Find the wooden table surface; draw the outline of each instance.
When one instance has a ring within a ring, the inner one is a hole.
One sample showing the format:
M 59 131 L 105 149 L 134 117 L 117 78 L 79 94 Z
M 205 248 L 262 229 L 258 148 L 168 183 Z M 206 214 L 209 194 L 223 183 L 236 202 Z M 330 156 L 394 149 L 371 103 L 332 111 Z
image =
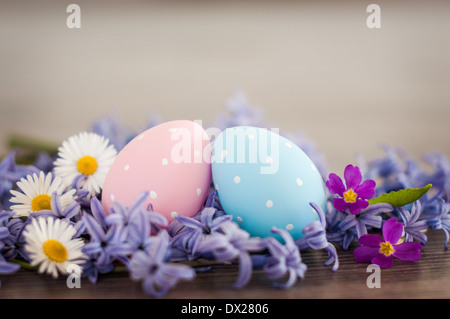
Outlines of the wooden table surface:
M 164 299 L 318 299 L 433 299 L 450 298 L 450 252 L 444 249 L 445 234 L 439 230 L 428 231 L 429 242 L 423 247 L 421 260 L 412 264 L 396 260 L 392 268 L 381 270 L 381 288 L 368 288 L 366 282 L 371 273 L 367 272 L 367 264 L 354 262 L 353 253 L 354 244 L 347 252 L 338 247 L 340 266 L 338 271 L 333 273 L 329 267 L 323 264 L 327 257 L 326 251 L 302 251 L 302 258 L 308 269 L 303 280 L 298 281 L 292 288 L 284 290 L 274 288 L 263 271 L 255 271 L 249 284 L 240 290 L 233 289 L 232 285 L 237 277 L 238 271 L 237 265 L 217 265 L 204 272 L 198 272 L 195 280 L 181 282 L 164 297 Z M 92 284 L 86 279 L 81 279 L 81 287 L 68 289 L 65 278 L 53 279 L 49 276 L 41 275 L 29 270 L 22 270 L 12 275 L 4 275 L 0 277 L 2 284 L 0 291 L 0 298 L 5 299 L 139 299 L 150 297 L 144 293 L 139 282 L 132 281 L 126 272 L 101 275 L 96 285 Z

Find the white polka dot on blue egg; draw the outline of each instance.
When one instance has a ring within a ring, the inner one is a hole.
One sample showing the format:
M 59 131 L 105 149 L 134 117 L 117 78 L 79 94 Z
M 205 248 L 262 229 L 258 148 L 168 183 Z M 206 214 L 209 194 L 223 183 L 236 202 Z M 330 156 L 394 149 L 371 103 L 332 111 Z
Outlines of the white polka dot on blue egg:
M 271 232 L 272 227 L 282 228 L 289 232 L 295 240 L 301 238 L 303 228 L 312 221 L 319 220 L 317 213 L 312 210 L 309 202 L 315 202 L 325 210 L 326 202 L 325 186 L 322 177 L 309 157 L 293 142 L 281 136 L 277 132 L 263 128 L 243 126 L 224 129 L 216 138 L 214 142 L 212 157 L 212 176 L 219 200 L 225 212 L 233 216 L 233 220 L 243 229 L 249 232 L 251 236 L 258 237 L 274 236 Z

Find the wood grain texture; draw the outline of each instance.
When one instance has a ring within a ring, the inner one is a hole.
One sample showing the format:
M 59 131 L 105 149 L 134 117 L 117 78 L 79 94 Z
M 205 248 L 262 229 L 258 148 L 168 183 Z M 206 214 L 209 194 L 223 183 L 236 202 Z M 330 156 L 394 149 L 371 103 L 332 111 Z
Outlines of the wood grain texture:
M 381 288 L 367 288 L 366 281 L 370 273 L 366 272 L 368 264 L 355 263 L 352 252 L 355 246 L 351 246 L 347 252 L 338 247 L 340 266 L 338 271 L 333 273 L 330 267 L 323 264 L 327 257 L 327 253 L 323 251 L 302 251 L 303 261 L 308 267 L 304 280 L 298 281 L 294 287 L 286 290 L 275 289 L 263 271 L 255 271 L 249 284 L 241 290 L 231 288 L 238 275 L 238 265 L 215 265 L 209 271 L 199 272 L 194 280 L 181 282 L 163 298 L 170 299 L 370 299 L 450 299 L 450 252 L 444 249 L 445 234 L 440 230 L 428 231 L 429 242 L 423 247 L 421 260 L 414 263 L 408 263 L 396 260 L 392 269 L 381 269 Z M 39 275 L 33 271 L 22 270 L 15 274 L 1 277 L 2 285 L 0 292 L 1 299 L 136 299 L 151 298 L 143 292 L 140 282 L 133 282 L 126 273 L 116 273 L 101 275 L 97 284 L 92 284 L 86 279 L 82 279 L 80 288 L 67 289 L 65 278 L 53 279 L 49 276 Z

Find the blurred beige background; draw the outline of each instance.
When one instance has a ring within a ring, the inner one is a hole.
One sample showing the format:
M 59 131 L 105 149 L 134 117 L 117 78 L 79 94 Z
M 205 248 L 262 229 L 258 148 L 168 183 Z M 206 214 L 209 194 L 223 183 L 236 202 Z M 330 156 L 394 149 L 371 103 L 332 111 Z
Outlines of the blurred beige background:
M 437 150 L 450 156 L 449 134 L 450 102 L 450 1 L 123 1 L 28 1 L 0 1 L 0 151 L 6 152 L 5 141 L 10 133 L 19 133 L 58 142 L 85 129 L 96 119 L 116 111 L 126 125 L 139 128 L 146 124 L 151 114 L 158 114 L 162 120 L 181 119 L 202 119 L 205 123 L 215 121 L 218 113 L 225 111 L 225 103 L 238 88 L 245 90 L 251 105 L 264 108 L 266 118 L 272 125 L 288 131 L 300 131 L 323 151 L 331 168 L 341 173 L 345 164 L 355 161 L 355 154 L 360 153 L 368 158 L 384 154 L 379 147 L 381 141 L 402 147 L 417 157 L 425 152 Z M 66 8 L 71 2 L 81 6 L 81 29 L 69 29 L 66 25 Z M 381 6 L 381 29 L 369 29 L 366 25 L 366 8 L 372 2 Z

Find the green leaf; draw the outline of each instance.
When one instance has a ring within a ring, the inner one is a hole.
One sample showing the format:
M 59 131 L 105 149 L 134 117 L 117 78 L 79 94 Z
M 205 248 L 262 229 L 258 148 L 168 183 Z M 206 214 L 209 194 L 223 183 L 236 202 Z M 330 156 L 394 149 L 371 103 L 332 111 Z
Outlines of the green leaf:
M 421 188 L 412 188 L 404 189 L 383 194 L 375 198 L 368 200 L 369 204 L 382 203 L 388 203 L 395 207 L 399 207 L 413 202 L 417 200 L 430 190 L 433 185 L 429 184 Z

